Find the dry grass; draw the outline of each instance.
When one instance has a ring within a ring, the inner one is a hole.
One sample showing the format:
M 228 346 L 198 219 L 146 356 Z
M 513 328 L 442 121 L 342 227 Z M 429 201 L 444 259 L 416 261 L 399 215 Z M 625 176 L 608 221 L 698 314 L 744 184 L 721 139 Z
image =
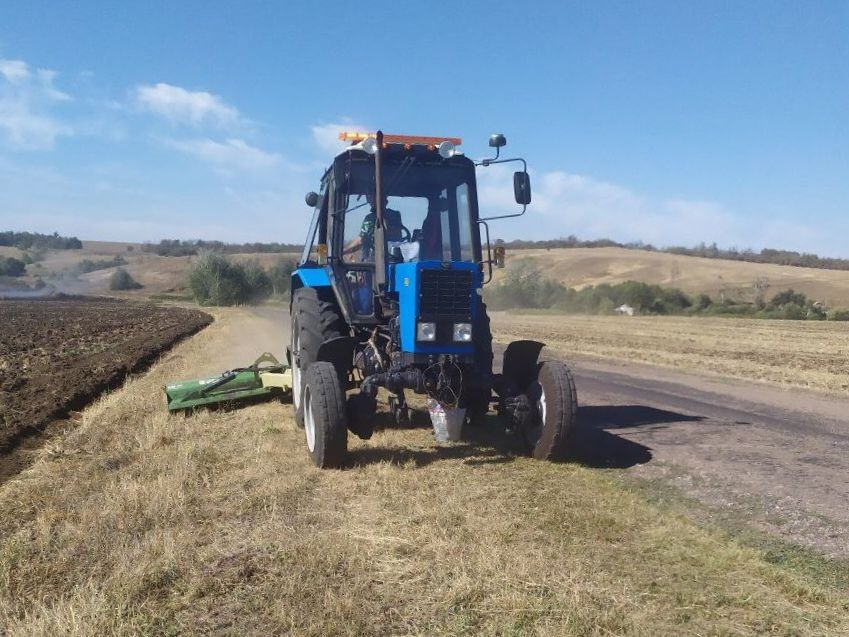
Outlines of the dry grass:
M 289 408 L 271 402 L 236 411 L 202 412 L 186 418 L 166 416 L 160 389 L 162 383 L 213 366 L 246 329 L 241 310 L 221 311 L 217 323 L 170 353 L 154 368 L 86 410 L 80 427 L 44 451 L 30 470 L 0 488 L 0 632 L 7 634 L 408 634 L 846 634 L 849 629 L 846 591 L 830 590 L 766 562 L 760 554 L 716 533 L 702 530 L 682 516 L 660 511 L 638 494 L 621 488 L 612 475 L 579 466 L 543 463 L 512 455 L 510 439 L 480 437 L 476 444 L 437 448 L 427 430 L 381 431 L 369 443 L 354 443 L 353 466 L 346 471 L 320 471 L 309 465 L 301 432 L 294 428 Z
M 513 264 L 525 260 L 533 263 L 544 271 L 546 275 L 574 287 L 607 283 L 615 284 L 630 280 L 679 288 L 690 294 L 707 293 L 717 300 L 722 291 L 731 298 L 741 300 L 754 300 L 753 282 L 765 278 L 769 283 L 768 296 L 790 288 L 803 292 L 812 299 L 826 302 L 832 306 L 849 307 L 849 271 L 837 271 L 694 257 L 617 248 L 580 248 L 582 249 L 514 250 L 508 253 L 508 263 Z M 496 276 L 504 276 L 500 270 Z
M 632 361 L 785 385 L 845 394 L 849 386 L 849 323 L 716 318 L 662 317 L 626 317 L 514 314 L 498 312 L 492 315 L 494 337 L 504 342 L 521 338 L 534 338 L 547 343 L 549 347 L 566 355 L 579 355 L 611 360 Z

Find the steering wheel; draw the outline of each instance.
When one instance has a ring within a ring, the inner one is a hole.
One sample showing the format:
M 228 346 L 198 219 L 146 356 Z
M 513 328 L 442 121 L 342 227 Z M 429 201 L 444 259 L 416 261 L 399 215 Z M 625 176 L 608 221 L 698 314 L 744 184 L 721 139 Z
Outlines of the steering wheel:
M 411 242 L 411 233 L 409 229 L 405 226 L 401 224 L 401 235 L 402 241 L 407 242 L 407 243 Z M 406 237 L 405 235 L 406 232 Z

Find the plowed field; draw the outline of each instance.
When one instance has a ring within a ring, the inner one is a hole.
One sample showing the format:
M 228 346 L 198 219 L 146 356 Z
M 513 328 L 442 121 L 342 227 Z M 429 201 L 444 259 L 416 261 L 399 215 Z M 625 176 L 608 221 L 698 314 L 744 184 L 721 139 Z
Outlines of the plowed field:
M 199 311 L 106 299 L 78 297 L 60 297 L 34 300 L 0 300 L 0 453 L 7 450 L 23 437 L 40 431 L 53 419 L 65 416 L 69 410 L 78 409 L 104 390 L 116 386 L 129 373 L 141 368 L 180 338 L 196 332 L 211 322 L 211 316 Z

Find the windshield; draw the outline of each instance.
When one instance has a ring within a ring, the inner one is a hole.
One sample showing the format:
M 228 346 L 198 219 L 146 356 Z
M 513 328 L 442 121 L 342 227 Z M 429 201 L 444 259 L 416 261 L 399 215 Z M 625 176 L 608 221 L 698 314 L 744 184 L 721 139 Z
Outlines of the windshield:
M 429 260 L 444 261 L 473 261 L 471 182 L 470 172 L 466 166 L 452 166 L 441 163 L 423 163 L 410 156 L 400 161 L 385 162 L 383 173 L 387 254 L 405 262 Z M 346 163 L 346 178 L 339 184 L 337 208 L 345 211 L 343 220 L 337 217 L 337 223 L 343 222 L 342 245 L 342 260 L 348 263 L 373 263 L 375 214 L 373 162 L 359 160 Z

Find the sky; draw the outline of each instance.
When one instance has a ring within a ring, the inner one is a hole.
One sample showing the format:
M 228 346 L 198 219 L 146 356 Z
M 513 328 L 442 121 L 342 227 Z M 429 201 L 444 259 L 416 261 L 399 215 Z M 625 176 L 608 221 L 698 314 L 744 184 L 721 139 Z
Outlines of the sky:
M 780 247 L 849 258 L 849 2 L 463 2 L 142 2 L 49 2 L 5 0 L 0 6 L 0 228 L 61 233 L 91 240 L 155 241 L 164 238 L 302 242 L 310 214 L 302 199 L 340 148 L 335 134 L 345 128 L 463 138 L 467 156 L 486 157 L 489 134 L 502 131 L 509 140 L 504 154 L 528 160 L 534 199 L 525 217 L 493 223 L 495 237 L 544 239 L 568 236 L 650 242 L 660 246 L 716 242 L 728 248 Z M 481 214 L 513 213 L 511 169 L 499 166 L 479 169 Z

